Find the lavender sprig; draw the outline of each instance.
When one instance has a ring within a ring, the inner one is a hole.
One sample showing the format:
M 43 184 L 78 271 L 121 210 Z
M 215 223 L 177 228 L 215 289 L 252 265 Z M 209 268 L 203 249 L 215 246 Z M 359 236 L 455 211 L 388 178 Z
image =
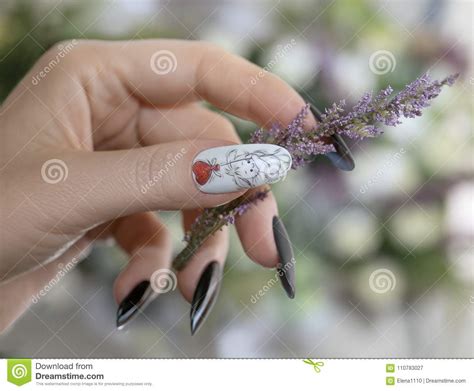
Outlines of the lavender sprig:
M 181 270 L 186 265 L 188 261 L 204 242 L 207 238 L 219 230 L 225 225 L 234 224 L 236 216 L 241 216 L 255 203 L 266 198 L 267 194 L 270 190 L 269 185 L 262 188 L 251 190 L 234 200 L 224 205 L 212 208 L 205 208 L 201 214 L 196 219 L 193 223 L 189 231 L 185 235 L 184 239 L 188 245 L 178 254 L 173 263 L 173 267 L 177 270 Z
M 429 106 L 431 100 L 438 96 L 444 85 L 452 85 L 459 75 L 452 75 L 441 81 L 433 80 L 426 74 L 409 84 L 397 94 L 393 95 L 393 89 L 389 86 L 381 91 L 375 96 L 371 93 L 365 93 L 349 112 L 345 112 L 345 101 L 336 102 L 322 114 L 322 121 L 313 129 L 309 131 L 303 128 L 303 121 L 309 111 L 309 105 L 306 105 L 293 121 L 285 128 L 277 124 L 272 126 L 268 131 L 261 129 L 255 131 L 251 137 L 250 143 L 268 143 L 277 144 L 287 149 L 293 155 L 293 169 L 313 161 L 316 155 L 334 151 L 333 144 L 328 144 L 327 137 L 335 133 L 344 134 L 353 139 L 359 139 L 378 136 L 383 132 L 382 125 L 395 126 L 401 123 L 401 117 L 410 118 L 422 115 L 422 109 Z
M 383 131 L 382 125 L 395 126 L 401 123 L 401 118 L 411 118 L 422 115 L 422 110 L 430 105 L 431 100 L 437 97 L 445 85 L 452 86 L 459 74 L 450 76 L 440 81 L 433 80 L 426 74 L 408 84 L 401 92 L 393 95 L 393 89 L 389 86 L 375 95 L 368 93 L 364 94 L 349 112 L 345 112 L 345 101 L 335 103 L 322 114 L 320 124 L 309 131 L 304 128 L 304 120 L 309 112 L 309 105 L 305 105 L 300 112 L 286 128 L 276 123 L 269 129 L 258 129 L 251 135 L 250 143 L 267 143 L 274 144 L 284 147 L 291 153 L 293 160 L 292 168 L 296 169 L 312 161 L 316 155 L 329 153 L 334 151 L 333 145 L 328 142 L 330 136 L 337 133 L 345 135 L 353 139 L 360 139 L 379 136 Z M 226 225 L 234 223 L 236 217 L 244 214 L 254 203 L 264 199 L 271 188 L 267 186 L 263 188 L 251 190 L 227 204 L 218 207 L 204 209 L 185 236 L 186 246 L 178 255 L 173 263 L 173 267 L 177 270 L 184 268 L 193 255 L 207 238 Z

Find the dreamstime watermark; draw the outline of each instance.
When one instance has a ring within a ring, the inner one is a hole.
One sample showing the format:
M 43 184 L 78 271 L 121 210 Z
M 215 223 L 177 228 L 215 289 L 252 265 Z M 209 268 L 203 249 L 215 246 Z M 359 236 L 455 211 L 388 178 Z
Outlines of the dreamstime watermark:
M 177 278 L 176 274 L 172 271 L 168 269 L 157 269 L 151 276 L 150 281 L 150 285 L 154 292 L 161 294 L 170 292 L 175 290 L 177 286 Z
M 66 164 L 63 160 L 57 159 L 50 159 L 45 162 L 42 166 L 41 171 L 41 176 L 44 181 L 49 184 L 56 184 L 66 180 L 68 176 L 68 168 Z
M 28 371 L 25 365 L 21 364 L 17 364 L 13 366 L 11 372 L 12 376 L 16 379 L 19 379 L 25 377 L 28 373 Z
M 152 55 L 150 59 L 150 65 L 151 69 L 155 74 L 160 75 L 165 75 L 169 73 L 175 72 L 177 68 L 177 59 L 173 52 L 166 50 L 159 50 Z
M 387 169 L 393 166 L 407 151 L 402 147 L 398 152 L 391 156 L 391 158 L 385 161 L 377 171 L 375 175 L 359 188 L 359 193 L 364 194 L 383 177 Z
M 73 269 L 75 265 L 79 262 L 79 258 L 74 258 L 65 265 L 61 263 L 58 264 L 58 271 L 54 277 L 45 285 L 43 287 L 38 293 L 32 296 L 31 300 L 33 304 L 38 303 L 40 299 L 48 294 L 52 290 L 54 286 L 58 284 L 63 277 L 65 277 L 68 272 Z
M 372 291 L 378 294 L 383 294 L 394 290 L 396 286 L 396 278 L 394 274 L 391 270 L 385 268 L 381 268 L 372 272 L 369 278 L 369 286 Z
M 252 85 L 256 85 L 257 81 L 261 79 L 277 65 L 282 58 L 286 57 L 291 49 L 296 45 L 296 39 L 292 39 L 283 46 L 279 45 L 276 53 L 272 58 L 257 74 L 257 75 L 251 78 L 250 82 Z
M 374 74 L 379 75 L 383 75 L 394 71 L 396 67 L 396 61 L 395 57 L 393 53 L 387 50 L 380 50 L 373 52 L 369 59 L 369 68 Z
M 291 268 L 295 267 L 295 259 L 293 259 L 285 265 L 280 268 L 278 268 L 273 277 L 266 281 L 263 287 L 250 297 L 250 302 L 255 305 L 259 300 L 265 296 L 268 291 L 272 289 L 275 284 L 279 284 L 279 277 L 281 277 Z
M 21 386 L 30 382 L 32 378 L 31 363 L 32 359 L 7 359 L 7 381 L 17 386 Z
M 49 73 L 60 63 L 62 59 L 66 57 L 74 48 L 78 44 L 77 40 L 74 39 L 64 44 L 59 44 L 57 50 L 56 55 L 48 63 L 48 64 L 43 67 L 43 69 L 38 72 L 33 76 L 31 81 L 34 86 L 38 85 L 42 79 L 46 78 Z
M 163 167 L 146 183 L 142 185 L 140 190 L 142 194 L 146 194 L 149 189 L 159 182 L 180 159 L 182 159 L 187 152 L 186 148 L 182 147 L 180 151 L 173 155 L 170 152 L 167 156 L 167 160 Z

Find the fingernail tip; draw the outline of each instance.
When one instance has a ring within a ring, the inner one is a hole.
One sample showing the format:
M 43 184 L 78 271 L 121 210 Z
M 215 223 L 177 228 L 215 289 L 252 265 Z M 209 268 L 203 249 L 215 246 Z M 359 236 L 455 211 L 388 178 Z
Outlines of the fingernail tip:
M 197 331 L 198 327 L 191 322 L 191 328 L 190 326 L 191 336 L 194 336 Z
M 291 284 L 288 280 L 282 281 L 284 280 L 281 280 L 283 288 L 286 294 L 290 299 L 294 299 L 295 297 L 295 291 L 294 284 Z
M 116 318 L 116 328 L 119 330 L 123 329 L 129 322 L 137 316 L 139 310 L 145 308 L 147 304 L 147 301 L 150 297 L 150 281 L 146 280 L 143 280 L 135 286 L 129 294 L 122 300 L 117 309 Z
M 124 316 L 119 314 L 120 313 L 122 309 L 120 307 L 117 312 L 116 325 L 116 329 L 118 330 L 122 330 L 128 322 L 128 320 L 131 318 L 129 317 L 125 318 Z
M 290 285 L 290 289 L 288 293 L 287 291 L 287 294 L 290 299 L 294 299 L 295 297 L 295 291 L 294 284 L 292 285 Z
M 126 316 L 122 315 L 117 315 L 116 324 L 117 331 L 123 329 L 133 317 L 136 312 L 136 310 L 132 312 L 134 313 L 130 313 Z M 117 312 L 120 313 L 122 309 L 120 307 Z
M 116 322 L 116 329 L 118 330 L 122 330 L 124 328 L 125 324 L 125 322 L 120 322 L 118 319 Z

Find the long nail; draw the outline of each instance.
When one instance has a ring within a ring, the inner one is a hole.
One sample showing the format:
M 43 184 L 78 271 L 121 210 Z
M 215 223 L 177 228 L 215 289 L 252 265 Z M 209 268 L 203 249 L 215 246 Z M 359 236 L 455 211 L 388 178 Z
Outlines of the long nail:
M 151 301 L 154 296 L 154 292 L 150 285 L 149 281 L 145 280 L 136 285 L 132 290 L 122 301 L 119 306 L 117 311 L 117 315 L 116 324 L 118 329 L 121 329 L 133 319 L 138 315 L 139 311 L 144 309 Z
M 338 134 L 334 134 L 323 138 L 323 142 L 327 144 L 333 144 L 336 152 L 330 152 L 326 154 L 329 159 L 333 165 L 342 170 L 347 171 L 352 171 L 355 167 L 355 163 L 352 155 L 347 145 L 342 137 Z M 321 112 L 317 108 L 310 104 L 310 110 L 318 122 L 322 122 Z
M 205 320 L 210 312 L 217 298 L 220 286 L 221 278 L 221 268 L 218 262 L 213 261 L 207 265 L 207 266 L 202 273 L 193 296 L 190 315 L 191 325 L 191 334 L 194 335 Z
M 291 154 L 285 148 L 270 144 L 243 144 L 211 148 L 200 152 L 193 161 L 192 170 L 193 178 L 198 189 L 205 193 L 227 193 L 260 186 L 277 182 L 285 177 L 292 164 Z
M 279 257 L 278 273 L 283 287 L 289 298 L 293 299 L 295 296 L 295 260 L 291 242 L 282 221 L 278 216 L 274 216 L 272 224 L 274 237 Z

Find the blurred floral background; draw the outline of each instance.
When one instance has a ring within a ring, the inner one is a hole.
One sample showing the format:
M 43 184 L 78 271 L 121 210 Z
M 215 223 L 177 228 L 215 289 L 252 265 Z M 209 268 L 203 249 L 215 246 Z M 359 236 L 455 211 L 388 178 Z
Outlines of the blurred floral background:
M 474 257 L 473 64 L 473 2 L 460 0 L 386 1 L 353 0 L 331 1 L 297 0 L 265 1 L 178 0 L 174 1 L 122 0 L 92 1 L 0 0 L 0 102 L 45 50 L 61 39 L 114 39 L 172 38 L 210 40 L 282 77 L 320 109 L 342 98 L 352 104 L 363 92 L 391 85 L 397 89 L 428 70 L 435 79 L 460 71 L 461 75 L 454 87 L 445 89 L 424 116 L 390 129 L 379 139 L 352 144 L 357 168 L 349 173 L 336 170 L 323 157 L 274 186 L 281 213 L 294 243 L 297 262 L 297 296 L 291 301 L 277 284 L 256 300 L 255 296 L 274 276 L 276 271 L 264 269 L 246 258 L 234 234 L 220 296 L 205 326 L 192 338 L 189 331 L 189 306 L 177 291 L 160 296 L 126 331 L 116 331 L 112 282 L 128 259 L 117 247 L 98 245 L 89 257 L 63 278 L 22 317 L 10 331 L 0 337 L 0 356 L 72 357 L 474 357 Z M 183 247 L 180 220 L 174 212 L 161 213 L 174 234 L 176 252 Z M 244 140 L 257 125 L 231 117 Z

